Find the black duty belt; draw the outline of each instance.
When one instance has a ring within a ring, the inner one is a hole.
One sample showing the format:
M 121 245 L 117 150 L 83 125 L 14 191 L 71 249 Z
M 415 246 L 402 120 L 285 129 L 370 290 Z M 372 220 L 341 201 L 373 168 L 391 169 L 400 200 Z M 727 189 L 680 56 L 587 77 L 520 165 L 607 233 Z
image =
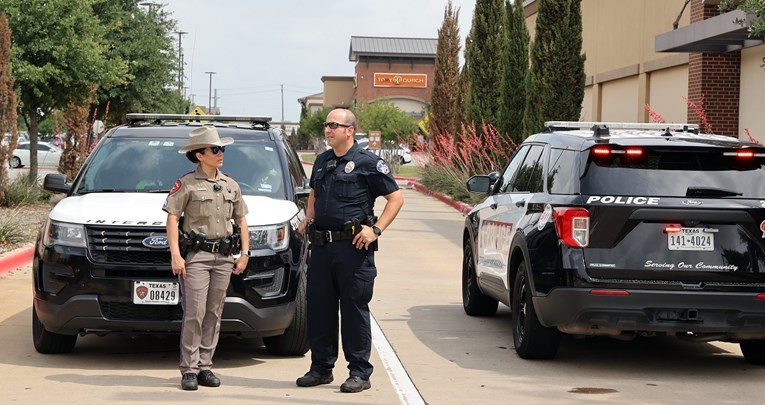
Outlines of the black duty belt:
M 309 234 L 311 242 L 321 246 L 327 243 L 344 240 L 348 240 L 353 239 L 358 232 L 355 233 L 351 230 L 340 231 L 322 230 L 315 230 Z
M 220 253 L 224 255 L 227 255 L 231 253 L 231 248 L 232 246 L 231 239 L 227 238 L 222 238 L 224 239 L 206 240 L 200 244 L 200 250 L 206 251 L 212 253 Z

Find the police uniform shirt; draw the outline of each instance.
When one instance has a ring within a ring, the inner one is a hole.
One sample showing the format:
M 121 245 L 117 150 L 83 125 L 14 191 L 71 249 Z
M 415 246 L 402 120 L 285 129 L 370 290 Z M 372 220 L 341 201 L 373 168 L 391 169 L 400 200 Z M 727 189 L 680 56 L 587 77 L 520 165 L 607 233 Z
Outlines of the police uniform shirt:
M 359 147 L 355 141 L 350 150 L 343 157 L 337 157 L 331 149 L 319 155 L 315 161 L 310 180 L 310 185 L 315 194 L 314 213 L 314 219 L 317 229 L 328 230 L 342 230 L 345 221 L 357 218 L 363 222 L 367 216 L 372 214 L 374 201 L 379 196 L 387 195 L 399 189 L 397 184 L 386 162 L 372 152 Z
M 205 233 L 208 239 L 219 239 L 229 236 L 234 232 L 230 219 L 236 220 L 248 214 L 248 209 L 244 201 L 238 184 L 230 177 L 218 170 L 215 179 L 209 180 L 200 165 L 195 171 L 186 174 L 176 181 L 163 206 L 163 210 L 170 214 L 178 216 L 184 215 L 183 231 L 187 233 L 192 230 L 198 233 Z

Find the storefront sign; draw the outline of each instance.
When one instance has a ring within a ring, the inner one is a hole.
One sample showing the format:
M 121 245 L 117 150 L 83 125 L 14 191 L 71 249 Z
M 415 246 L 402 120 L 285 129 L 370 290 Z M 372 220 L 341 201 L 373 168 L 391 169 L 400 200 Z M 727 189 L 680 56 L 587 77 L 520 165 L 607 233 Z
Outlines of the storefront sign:
M 387 73 L 374 73 L 374 87 L 395 87 L 418 88 L 427 88 L 427 74 L 409 74 Z

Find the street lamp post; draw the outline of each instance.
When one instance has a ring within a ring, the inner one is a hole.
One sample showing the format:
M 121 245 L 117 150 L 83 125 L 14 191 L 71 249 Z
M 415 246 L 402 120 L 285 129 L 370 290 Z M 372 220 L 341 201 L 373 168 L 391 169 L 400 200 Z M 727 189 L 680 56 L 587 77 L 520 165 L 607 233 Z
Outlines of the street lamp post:
M 183 95 L 183 88 L 184 74 L 183 72 L 184 70 L 182 52 L 182 35 L 188 34 L 188 32 L 182 31 L 174 31 L 174 33 L 178 34 L 178 89 L 180 94 Z
M 158 7 L 162 5 L 160 4 L 155 2 L 148 1 L 146 2 L 142 2 L 137 4 L 141 6 L 146 6 L 149 8 L 149 12 L 152 13 L 154 11 L 154 7 Z
M 209 71 L 204 73 L 209 75 L 209 83 L 208 102 L 208 114 L 212 115 L 212 75 L 216 74 L 216 72 L 212 71 Z

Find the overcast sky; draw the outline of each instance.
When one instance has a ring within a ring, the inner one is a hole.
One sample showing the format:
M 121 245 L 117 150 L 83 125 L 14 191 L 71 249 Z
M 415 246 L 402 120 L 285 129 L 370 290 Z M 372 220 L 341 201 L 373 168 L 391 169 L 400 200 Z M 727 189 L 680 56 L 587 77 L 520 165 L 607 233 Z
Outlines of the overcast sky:
M 351 36 L 375 36 L 425 38 L 435 38 L 442 23 L 447 0 L 386 0 L 376 1 L 354 0 L 299 1 L 295 0 L 156 0 L 177 21 L 179 30 L 189 32 L 182 38 L 185 66 L 185 86 L 190 87 L 186 94 L 193 94 L 195 104 L 208 105 L 210 71 L 216 72 L 212 77 L 213 98 L 217 87 L 218 104 L 222 114 L 271 116 L 276 122 L 282 119 L 282 84 L 283 90 L 284 120 L 298 122 L 300 110 L 297 98 L 323 91 L 321 76 L 353 76 L 354 64 L 348 59 Z M 453 0 L 452 5 L 459 8 L 460 37 L 463 43 L 472 23 L 474 0 Z

